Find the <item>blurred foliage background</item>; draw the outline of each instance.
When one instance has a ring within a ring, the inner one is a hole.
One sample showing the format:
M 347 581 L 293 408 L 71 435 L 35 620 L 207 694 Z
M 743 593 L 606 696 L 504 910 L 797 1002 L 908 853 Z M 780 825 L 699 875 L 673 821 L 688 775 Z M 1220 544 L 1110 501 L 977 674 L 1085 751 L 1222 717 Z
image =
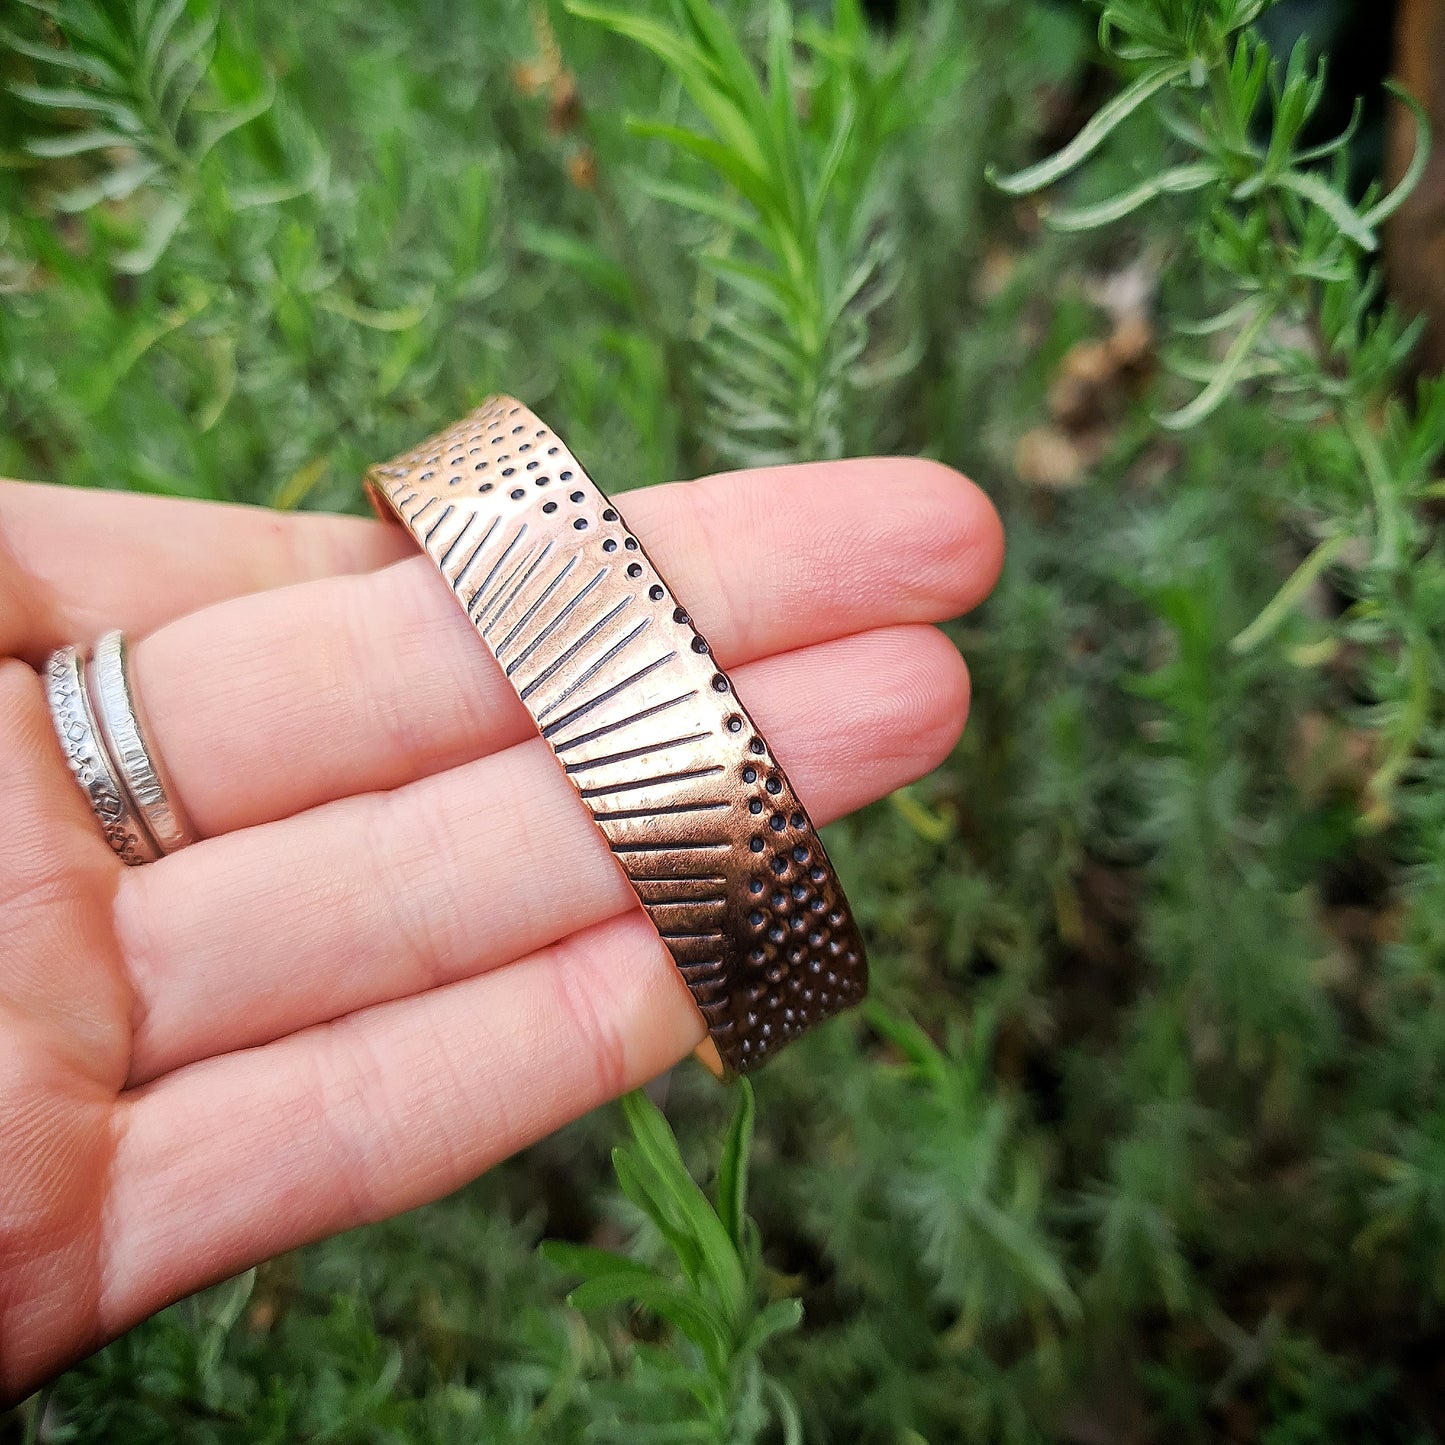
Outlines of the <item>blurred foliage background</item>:
M 831 831 L 830 843 L 872 945 L 875 1001 L 791 1049 L 759 1077 L 752 1109 L 687 1068 L 659 1090 L 683 1153 L 640 1099 L 628 1102 L 629 1153 L 610 1166 L 623 1115 L 604 1109 L 436 1206 L 292 1255 L 163 1313 L 0 1422 L 0 1437 L 39 1441 L 839 1441 L 878 1442 L 1433 1441 L 1445 1431 L 1445 570 L 1440 537 L 1445 399 L 1410 373 L 1414 336 L 1377 287 L 1391 7 L 1360 0 L 1109 0 L 1102 47 L 1096 7 L 1058 0 L 593 5 L 590 0 L 11 1 L 0 56 L 0 472 L 40 479 L 318 508 L 355 508 L 359 473 L 500 388 L 528 399 L 619 487 L 777 458 L 899 451 L 936 455 L 979 478 L 1006 515 L 1011 555 L 995 599 L 952 630 L 975 671 L 975 712 L 959 752 L 932 777 Z M 984 172 L 1033 165 L 1063 145 L 1063 160 L 994 188 Z M 1314 59 L 1334 45 L 1342 63 L 1316 86 Z M 717 1198 L 687 1191 L 683 1158 Z

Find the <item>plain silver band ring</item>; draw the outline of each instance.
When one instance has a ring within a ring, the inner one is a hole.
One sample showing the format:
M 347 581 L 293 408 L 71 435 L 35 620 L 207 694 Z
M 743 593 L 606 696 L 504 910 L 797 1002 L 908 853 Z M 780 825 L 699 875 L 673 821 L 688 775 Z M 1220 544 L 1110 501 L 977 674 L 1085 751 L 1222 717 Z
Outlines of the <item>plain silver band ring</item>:
M 125 864 L 134 865 L 155 861 L 161 854 L 116 772 L 95 717 L 88 691 L 83 660 L 77 648 L 68 645 L 50 655 L 44 668 L 44 684 L 49 711 L 68 764 L 99 823 L 108 843 Z
M 90 698 L 105 744 L 129 797 L 161 854 L 170 854 L 196 841 L 196 834 L 181 810 L 152 749 L 147 744 L 129 683 L 126 645 L 122 632 L 112 631 L 102 636 L 94 646 L 90 664 Z

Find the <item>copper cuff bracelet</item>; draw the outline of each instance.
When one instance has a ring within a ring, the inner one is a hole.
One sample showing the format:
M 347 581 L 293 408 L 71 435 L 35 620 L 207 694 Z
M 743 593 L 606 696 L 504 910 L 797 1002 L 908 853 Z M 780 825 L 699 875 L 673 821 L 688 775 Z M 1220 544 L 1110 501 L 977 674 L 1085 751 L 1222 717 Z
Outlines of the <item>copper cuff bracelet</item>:
M 868 983 L 863 943 L 823 846 L 775 757 L 688 616 L 623 520 L 558 437 L 529 410 L 509 397 L 493 397 L 468 417 L 366 476 L 376 510 L 399 519 L 438 568 L 523 702 L 602 833 L 691 990 L 710 1031 L 698 1054 L 715 1072 L 744 1072 L 810 1026 L 862 999 Z

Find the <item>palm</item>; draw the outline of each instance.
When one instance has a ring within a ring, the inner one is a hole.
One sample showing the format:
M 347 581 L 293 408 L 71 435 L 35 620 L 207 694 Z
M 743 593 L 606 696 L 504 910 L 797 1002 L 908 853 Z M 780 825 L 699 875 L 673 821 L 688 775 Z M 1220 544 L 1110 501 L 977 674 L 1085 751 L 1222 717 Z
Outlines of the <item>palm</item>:
M 173 1298 L 290 1246 L 436 1198 L 542 1134 L 676 1062 L 702 1037 L 703 1023 L 661 944 L 514 695 L 424 561 L 378 524 L 3 484 L 0 508 L 0 805 L 0 1400 L 15 1395 Z M 930 623 L 974 604 L 994 581 L 1002 548 L 996 520 L 976 490 L 926 462 L 856 462 L 758 472 L 636 495 L 627 515 L 734 675 L 818 822 L 851 810 L 928 770 L 952 747 L 966 708 L 966 673 Z M 110 625 L 138 638 L 131 671 L 157 746 L 206 841 L 145 868 L 124 869 L 108 850 L 57 749 L 34 667 L 53 645 L 90 639 Z

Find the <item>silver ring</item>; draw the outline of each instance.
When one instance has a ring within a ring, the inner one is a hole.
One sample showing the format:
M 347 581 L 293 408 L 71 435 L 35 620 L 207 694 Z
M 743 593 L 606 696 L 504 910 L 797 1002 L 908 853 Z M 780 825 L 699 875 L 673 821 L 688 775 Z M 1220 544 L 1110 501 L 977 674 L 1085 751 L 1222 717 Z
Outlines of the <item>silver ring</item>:
M 74 646 L 66 646 L 53 653 L 46 662 L 44 679 L 47 701 L 56 732 L 68 762 L 112 849 L 127 865 L 147 864 L 160 856 L 159 850 L 115 770 L 91 706 L 81 654 Z
M 181 810 L 152 749 L 147 745 L 128 679 L 126 645 L 122 632 L 112 631 L 101 637 L 94 647 L 90 664 L 92 705 L 105 745 L 131 800 L 160 854 L 170 854 L 196 841 L 195 832 Z

